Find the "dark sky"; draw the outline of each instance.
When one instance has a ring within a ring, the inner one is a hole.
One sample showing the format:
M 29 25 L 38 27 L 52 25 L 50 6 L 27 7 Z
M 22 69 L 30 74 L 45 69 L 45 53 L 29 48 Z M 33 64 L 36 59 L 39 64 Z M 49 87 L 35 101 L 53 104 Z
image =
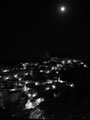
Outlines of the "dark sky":
M 90 57 L 89 53 L 90 47 L 89 41 L 90 39 L 90 25 L 89 27 L 90 22 L 90 18 L 89 2 L 86 0 L 38 0 L 34 0 L 31 2 L 24 2 L 26 1 L 18 3 L 18 2 L 8 4 L 8 25 L 8 31 L 7 29 L 8 35 L 8 40 L 6 43 L 4 51 L 1 56 L 1 59 L 6 60 L 6 59 L 11 60 L 22 59 L 22 58 L 27 60 L 33 56 L 41 55 L 44 53 L 48 52 L 57 53 L 61 55 L 69 55 L 82 57 L 86 58 Z M 57 8 L 62 4 L 67 6 L 67 11 L 64 13 L 59 12 Z

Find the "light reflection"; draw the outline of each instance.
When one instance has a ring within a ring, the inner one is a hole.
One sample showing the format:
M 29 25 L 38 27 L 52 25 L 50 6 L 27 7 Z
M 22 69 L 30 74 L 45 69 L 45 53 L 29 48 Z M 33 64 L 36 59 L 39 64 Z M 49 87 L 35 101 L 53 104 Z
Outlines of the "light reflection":
M 10 71 L 7 69 L 1 71 L 5 73 L 8 72 Z
M 14 78 L 18 78 L 18 74 L 14 74 Z
M 50 90 L 50 87 L 46 87 L 45 90 L 45 91 Z
M 54 85 L 52 85 L 52 89 L 55 89 L 57 87 Z
M 11 76 L 4 76 L 3 79 L 6 80 L 7 80 L 11 78 Z
M 69 83 L 69 86 L 72 88 L 76 87 L 75 86 L 75 84 L 73 83 Z

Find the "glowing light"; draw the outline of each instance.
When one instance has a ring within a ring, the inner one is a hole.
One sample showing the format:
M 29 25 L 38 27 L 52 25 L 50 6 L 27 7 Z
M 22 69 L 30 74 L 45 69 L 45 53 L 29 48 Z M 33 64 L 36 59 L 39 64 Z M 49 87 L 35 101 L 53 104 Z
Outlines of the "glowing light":
M 65 11 L 66 8 L 63 6 L 61 6 L 60 9 L 62 12 Z

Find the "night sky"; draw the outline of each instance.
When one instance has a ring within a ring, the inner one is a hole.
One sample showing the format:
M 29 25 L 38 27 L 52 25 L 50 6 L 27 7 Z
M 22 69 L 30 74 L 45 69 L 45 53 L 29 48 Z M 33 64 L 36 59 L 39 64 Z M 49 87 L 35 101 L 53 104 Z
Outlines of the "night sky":
M 3 44 L 4 48 L 3 52 L 1 52 L 1 60 L 20 60 L 24 59 L 26 60 L 39 55 L 39 56 L 49 52 L 55 55 L 59 54 L 59 57 L 66 56 L 71 56 L 75 57 L 75 56 L 87 59 L 90 58 L 89 49 L 90 51 L 90 46 L 89 42 L 90 38 L 90 25 L 89 27 L 90 22 L 89 1 L 85 0 L 35 0 L 28 2 L 22 2 L 9 3 L 8 6 L 8 13 L 7 11 L 8 19 L 8 27 L 7 31 L 8 35 L 8 39 L 5 44 L 4 42 Z M 66 7 L 65 11 L 60 11 L 60 7 L 64 5 Z

